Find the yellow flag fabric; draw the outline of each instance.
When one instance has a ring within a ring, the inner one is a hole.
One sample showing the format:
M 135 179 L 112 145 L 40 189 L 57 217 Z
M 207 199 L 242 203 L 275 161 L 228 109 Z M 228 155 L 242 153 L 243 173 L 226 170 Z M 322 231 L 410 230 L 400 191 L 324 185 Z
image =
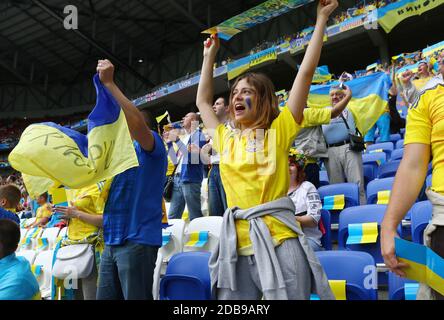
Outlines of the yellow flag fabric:
M 163 119 L 169 115 L 168 111 L 166 111 L 163 115 L 156 117 L 157 124 L 158 123 L 160 123 Z
M 138 166 L 138 162 L 124 114 L 118 104 L 109 92 L 101 83 L 97 73 L 94 77 L 94 84 L 96 88 L 97 98 L 96 105 L 88 117 L 88 134 L 86 135 L 51 122 L 32 124 L 25 129 L 17 145 L 10 154 L 8 159 L 12 167 L 26 175 L 45 178 L 45 189 L 51 180 L 57 185 L 63 185 L 76 190 L 110 178 L 130 168 Z M 34 191 L 42 188 L 34 184 L 40 179 L 27 177 L 26 187 Z
M 267 61 L 276 60 L 277 58 L 277 52 L 275 46 L 271 48 L 267 49 L 255 54 L 250 57 L 251 58 L 250 63 L 250 67 L 256 66 L 261 64 Z

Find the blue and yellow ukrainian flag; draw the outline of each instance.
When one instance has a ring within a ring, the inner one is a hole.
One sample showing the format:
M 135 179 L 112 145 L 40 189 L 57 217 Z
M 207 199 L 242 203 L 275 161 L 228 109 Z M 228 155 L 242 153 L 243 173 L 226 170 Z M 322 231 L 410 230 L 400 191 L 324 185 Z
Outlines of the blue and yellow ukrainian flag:
M 430 287 L 441 294 L 444 294 L 444 259 L 426 246 L 407 241 L 399 238 L 395 238 L 395 250 L 397 259 L 409 265 L 409 267 L 402 270 L 406 273 L 406 278 L 427 284 Z
M 389 33 L 394 27 L 405 19 L 416 15 L 420 15 L 425 12 L 435 8 L 439 6 L 444 3 L 444 0 L 436 0 L 432 1 L 426 0 L 400 0 L 402 1 L 393 2 L 388 5 L 378 9 L 378 22 L 382 27 L 386 33 Z
M 444 50 L 444 41 L 442 41 L 433 45 L 423 49 L 422 54 L 423 58 L 428 57 L 442 50 Z
M 330 210 L 340 210 L 344 209 L 345 205 L 345 197 L 343 194 L 341 195 L 325 196 L 323 200 L 323 209 Z
M 26 175 L 34 176 L 39 178 L 24 181 L 28 190 L 37 190 L 42 193 L 48 190 L 48 179 L 52 181 L 57 185 L 62 185 L 75 189 L 86 187 L 103 180 L 108 179 L 130 168 L 138 166 L 138 162 L 131 137 L 128 128 L 124 113 L 108 90 L 101 83 L 97 73 L 93 80 L 96 89 L 97 97 L 96 105 L 88 117 L 88 131 L 87 136 L 78 132 L 51 122 L 39 123 L 28 126 L 22 134 L 19 142 L 9 155 L 9 161 L 14 168 Z M 43 189 L 34 183 L 42 178 L 47 183 Z
M 391 85 L 390 76 L 382 72 L 379 72 L 346 82 L 352 91 L 352 98 L 347 107 L 352 113 L 354 117 L 356 125 L 360 132 L 365 135 L 369 129 L 373 126 L 381 115 L 385 112 L 388 101 L 388 91 Z M 338 85 L 338 81 L 327 85 L 312 85 L 308 99 L 308 103 L 309 107 L 316 107 L 320 108 L 329 106 L 331 105 L 329 91 L 332 85 Z
M 371 223 L 366 223 L 348 224 L 348 237 L 346 243 L 347 245 L 354 244 L 376 243 L 378 235 L 378 226 L 377 222 L 369 222 Z
M 208 242 L 209 236 L 209 232 L 207 231 L 202 231 L 198 232 L 193 232 L 189 234 L 189 240 L 186 244 L 186 246 L 191 247 L 197 247 L 201 248 L 202 247 Z
M 324 65 L 317 68 L 316 68 L 312 81 L 312 83 L 321 83 L 326 81 L 331 80 L 332 76 L 329 71 L 328 66 Z

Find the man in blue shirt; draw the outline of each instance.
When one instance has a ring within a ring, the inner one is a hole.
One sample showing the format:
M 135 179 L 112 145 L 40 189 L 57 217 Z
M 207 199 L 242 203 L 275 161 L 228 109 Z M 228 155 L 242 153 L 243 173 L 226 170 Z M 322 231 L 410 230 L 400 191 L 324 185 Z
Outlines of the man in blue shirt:
M 204 166 L 200 154 L 201 148 L 206 144 L 206 140 L 199 126 L 199 118 L 197 114 L 190 112 L 183 119 L 183 127 L 187 134 L 182 140 L 178 138 L 176 128 L 170 131 L 168 137 L 170 141 L 168 143 L 168 153 L 172 162 L 177 165 L 174 178 L 174 183 L 170 207 L 168 215 L 169 219 L 181 219 L 186 203 L 188 209 L 190 221 L 198 217 L 202 217 L 201 204 L 201 186 L 204 174 Z M 179 149 L 181 156 L 177 157 L 171 142 L 175 142 Z
M 346 108 L 339 117 L 331 120 L 330 124 L 321 126 L 322 128 L 327 145 L 328 158 L 325 159 L 330 184 L 348 182 L 359 184 L 360 198 L 360 203 L 365 205 L 366 201 L 364 187 L 362 156 L 361 152 L 350 150 L 350 145 L 349 134 L 355 134 L 356 127 L 353 114 Z M 331 103 L 333 107 L 342 100 L 345 94 L 343 90 L 337 86 L 332 86 L 330 90 L 330 95 Z M 347 122 L 349 128 L 348 130 L 345 121 Z
M 0 219 L 10 219 L 20 225 L 20 220 L 15 212 L 18 205 L 20 201 L 21 195 L 19 188 L 12 184 L 8 184 L 0 187 Z
M 166 177 L 167 161 L 164 145 L 159 135 L 149 129 L 141 112 L 124 95 L 113 81 L 114 67 L 109 60 L 99 60 L 97 70 L 102 83 L 114 97 L 124 112 L 130 133 L 134 141 L 134 146 L 139 162 L 139 166 L 128 170 L 114 177 L 110 189 L 103 215 L 105 248 L 102 254 L 100 266 L 97 299 L 152 299 L 152 292 L 153 276 L 158 249 L 162 243 L 162 195 Z
M 0 300 L 25 300 L 38 299 L 40 295 L 39 285 L 31 270 L 29 262 L 23 257 L 16 257 L 15 253 L 20 239 L 20 230 L 18 224 L 8 219 L 0 219 Z

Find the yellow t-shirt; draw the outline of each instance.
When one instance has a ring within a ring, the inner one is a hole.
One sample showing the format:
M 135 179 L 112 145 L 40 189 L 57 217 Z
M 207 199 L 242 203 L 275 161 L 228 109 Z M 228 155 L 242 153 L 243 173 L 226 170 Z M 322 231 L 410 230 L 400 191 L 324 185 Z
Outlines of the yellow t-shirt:
M 415 86 L 417 90 L 421 90 L 425 85 L 431 78 L 431 76 L 428 77 L 420 79 L 416 79 L 412 81 L 413 85 Z
M 433 174 L 432 175 L 432 190 L 439 193 L 444 194 L 444 85 L 437 85 L 437 86 L 424 92 L 408 112 L 406 126 L 406 130 L 404 144 L 419 143 L 431 145 Z
M 48 203 L 46 203 L 38 208 L 37 207 L 36 214 L 36 221 L 39 222 L 43 218 L 47 218 L 51 217 L 52 213 Z
M 172 161 L 169 156 L 167 156 L 168 164 L 166 175 L 166 176 L 170 176 L 173 172 L 175 167 L 174 163 Z M 177 155 L 177 152 L 178 148 L 173 144 L 173 148 Z M 169 152 L 167 144 L 166 147 L 167 153 Z
M 215 150 L 221 155 L 220 166 L 221 177 L 226 194 L 228 207 L 236 206 L 242 209 L 246 209 L 278 199 L 287 195 L 289 183 L 288 151 L 302 126 L 297 124 L 288 108 L 284 108 L 278 117 L 272 122 L 271 127 L 263 132 L 256 131 L 256 136 L 263 138 L 255 140 L 253 133 L 247 134 L 242 134 L 221 124 L 217 127 L 214 142 Z M 275 245 L 281 244 L 284 240 L 297 237 L 295 233 L 276 218 L 267 215 L 262 218 L 269 229 Z M 245 220 L 236 220 L 237 239 L 238 251 L 240 255 L 253 255 L 251 240 L 249 236 L 249 223 Z M 305 109 L 304 114 L 304 123 L 315 125 L 323 123 L 332 112 L 328 109 Z
M 72 205 L 76 207 L 81 211 L 91 214 L 98 215 L 103 215 L 104 205 L 105 201 L 101 201 L 101 190 L 98 184 L 95 184 L 81 189 L 72 190 Z M 80 240 L 85 238 L 98 231 L 98 227 L 85 222 L 77 218 L 73 218 L 69 221 L 68 232 L 68 238 L 71 240 Z

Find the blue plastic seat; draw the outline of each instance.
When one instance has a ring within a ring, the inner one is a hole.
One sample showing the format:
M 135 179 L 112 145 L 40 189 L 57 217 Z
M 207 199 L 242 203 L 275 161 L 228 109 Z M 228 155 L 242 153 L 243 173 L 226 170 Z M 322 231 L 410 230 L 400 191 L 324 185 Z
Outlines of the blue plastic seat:
M 378 229 L 383 219 L 387 205 L 377 205 L 373 204 L 371 205 L 366 205 L 344 209 L 339 218 L 338 245 L 339 249 L 341 250 L 364 251 L 372 255 L 376 263 L 383 263 L 383 260 L 380 249 L 380 244 L 379 235 L 376 243 L 347 245 L 346 243 L 348 236 L 348 224 L 355 224 L 377 222 L 378 224 Z
M 211 253 L 206 251 L 197 251 L 195 252 L 184 252 L 176 254 L 171 258 L 167 266 L 166 273 L 160 283 L 160 300 L 211 300 L 211 283 L 208 264 Z
M 365 163 L 367 164 L 363 164 L 363 169 L 364 183 L 364 187 L 365 189 L 368 184 L 368 183 L 376 178 L 376 174 L 378 169 L 379 168 L 377 164 L 373 163 Z
M 412 241 L 416 243 L 423 244 L 423 235 L 424 231 L 432 217 L 432 206 L 429 200 L 421 201 L 414 204 L 410 210 L 411 229 L 412 235 Z
M 325 209 L 321 209 L 321 219 L 323 223 L 326 233 L 322 236 L 321 241 L 322 247 L 326 250 L 331 250 L 332 248 L 331 233 L 331 220 L 330 213 L 329 211 Z
M 402 160 L 395 160 L 383 164 L 379 167 L 378 172 L 378 178 L 380 179 L 382 178 L 393 177 L 395 176 L 401 161 Z
M 404 146 L 404 139 L 401 139 L 397 141 L 395 145 L 395 149 L 402 149 Z
M 394 150 L 394 146 L 393 142 L 385 142 L 381 143 L 378 143 L 367 146 L 366 153 L 370 153 L 371 151 L 381 149 L 387 154 L 387 158 L 389 159 L 392 151 Z
M 365 252 L 341 251 L 334 250 L 332 251 L 318 251 L 316 254 L 321 264 L 325 271 L 326 275 L 329 280 L 346 280 L 346 296 L 347 300 L 377 300 L 377 290 L 374 288 L 365 288 L 365 279 L 369 275 L 363 271 L 367 270 L 369 266 L 375 265 L 375 262 L 372 256 Z
M 381 164 L 385 163 L 387 160 L 387 156 L 385 152 L 377 152 L 373 153 L 366 153 L 362 154 L 363 165 L 364 164 L 374 163 L 379 166 Z
M 318 190 L 322 203 L 324 204 L 324 198 L 328 196 L 342 195 L 343 193 L 345 200 L 345 204 L 344 208 L 355 206 L 359 206 L 360 203 L 359 198 L 359 186 L 355 183 L 341 183 L 337 184 L 331 184 L 327 186 L 320 187 Z M 331 224 L 337 224 L 339 221 L 339 217 L 341 210 L 330 210 L 331 218 Z M 335 229 L 331 234 L 332 241 L 337 239 L 337 232 Z
M 388 276 L 388 284 L 389 296 L 389 300 L 405 300 L 405 294 L 404 285 L 407 283 L 417 283 L 416 281 L 400 277 L 395 274 L 389 271 Z
M 367 204 L 375 204 L 377 201 L 377 197 L 378 191 L 392 190 L 394 179 L 394 177 L 390 177 L 388 178 L 376 179 L 370 182 L 367 186 Z
M 400 134 L 390 134 L 390 140 L 388 141 L 395 143 L 398 141 L 402 138 Z M 381 137 L 378 137 L 375 142 L 376 143 L 381 143 Z
M 327 171 L 323 170 L 322 169 L 319 173 L 320 185 L 321 186 L 329 185 L 329 179 Z
M 404 149 L 402 148 L 398 149 L 396 149 L 392 151 L 390 161 L 401 160 L 403 156 Z

